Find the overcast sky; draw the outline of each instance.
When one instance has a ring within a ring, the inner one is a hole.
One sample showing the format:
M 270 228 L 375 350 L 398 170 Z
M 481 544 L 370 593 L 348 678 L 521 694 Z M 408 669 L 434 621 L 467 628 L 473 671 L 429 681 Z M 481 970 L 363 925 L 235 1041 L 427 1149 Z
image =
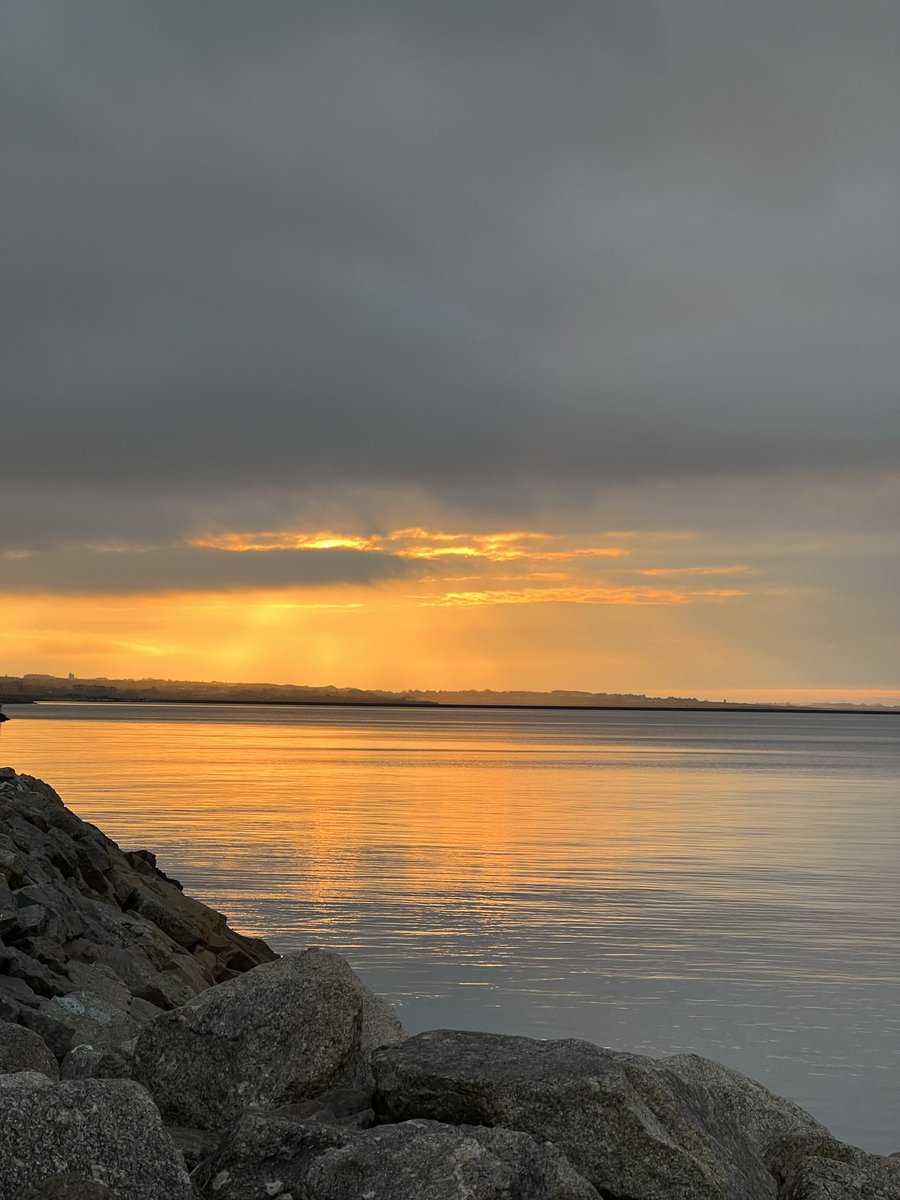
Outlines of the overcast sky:
M 277 550 L 232 566 L 192 540 L 230 531 L 328 529 L 370 533 L 421 525 L 449 530 L 540 529 L 555 535 L 620 529 L 704 532 L 739 560 L 820 547 L 792 584 L 815 582 L 834 611 L 830 637 L 850 637 L 850 611 L 861 613 L 894 650 L 900 423 L 900 10 L 887 0 L 636 0 L 546 3 L 234 2 L 227 0 L 7 0 L 0 15 L 4 282 L 0 312 L 3 459 L 0 588 L 115 591 L 136 577 L 109 548 L 154 549 L 153 576 L 175 588 L 309 585 L 403 578 L 410 565 L 385 554 Z

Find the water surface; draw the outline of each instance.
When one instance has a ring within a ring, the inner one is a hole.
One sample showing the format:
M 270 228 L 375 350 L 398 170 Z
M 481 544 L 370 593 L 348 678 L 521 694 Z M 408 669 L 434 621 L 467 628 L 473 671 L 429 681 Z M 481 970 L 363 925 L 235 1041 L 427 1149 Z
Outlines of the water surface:
M 257 707 L 251 706 L 49 704 L 13 707 L 0 735 L 0 760 L 51 781 L 70 806 L 127 848 L 151 847 L 163 868 L 244 930 L 265 935 L 281 952 L 321 943 L 344 953 L 371 986 L 397 1004 L 407 1028 L 456 1027 L 583 1038 L 652 1055 L 694 1050 L 735 1066 L 812 1111 L 839 1136 L 883 1153 L 900 1148 L 900 812 L 900 720 L 888 716 Z

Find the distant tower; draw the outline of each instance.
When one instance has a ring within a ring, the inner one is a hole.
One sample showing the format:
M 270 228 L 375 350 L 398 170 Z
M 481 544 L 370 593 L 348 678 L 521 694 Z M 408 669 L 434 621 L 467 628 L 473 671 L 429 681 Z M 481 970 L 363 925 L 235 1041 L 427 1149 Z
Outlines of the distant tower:
M 74 681 L 75 677 L 74 673 L 70 672 L 69 671 L 68 678 L 69 681 Z

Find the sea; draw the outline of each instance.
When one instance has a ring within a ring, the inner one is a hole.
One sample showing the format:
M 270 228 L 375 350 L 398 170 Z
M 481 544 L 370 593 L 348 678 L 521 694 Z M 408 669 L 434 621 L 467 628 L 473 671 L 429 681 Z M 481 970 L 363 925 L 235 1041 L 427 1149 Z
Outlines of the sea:
M 804 1106 L 842 1139 L 883 1154 L 900 1148 L 900 717 L 887 714 L 331 707 L 51 703 L 5 707 L 11 719 L 0 727 L 0 762 L 48 780 L 72 809 L 128 849 L 151 848 L 161 867 L 243 931 L 264 936 L 281 953 L 321 944 L 346 956 L 368 985 L 395 1004 L 406 1027 L 480 1029 L 546 1038 L 573 1037 L 654 1056 L 691 1051 L 725 1062 Z

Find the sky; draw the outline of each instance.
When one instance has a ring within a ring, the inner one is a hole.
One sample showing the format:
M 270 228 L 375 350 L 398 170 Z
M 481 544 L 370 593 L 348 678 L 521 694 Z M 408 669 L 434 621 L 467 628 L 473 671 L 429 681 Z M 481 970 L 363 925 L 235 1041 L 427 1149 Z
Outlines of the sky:
M 286 3 L 269 0 L 7 0 L 0 14 L 4 280 L 0 309 L 0 672 L 268 681 L 384 688 L 567 688 L 662 695 L 900 700 L 900 395 L 900 8 L 883 0 L 614 0 Z

